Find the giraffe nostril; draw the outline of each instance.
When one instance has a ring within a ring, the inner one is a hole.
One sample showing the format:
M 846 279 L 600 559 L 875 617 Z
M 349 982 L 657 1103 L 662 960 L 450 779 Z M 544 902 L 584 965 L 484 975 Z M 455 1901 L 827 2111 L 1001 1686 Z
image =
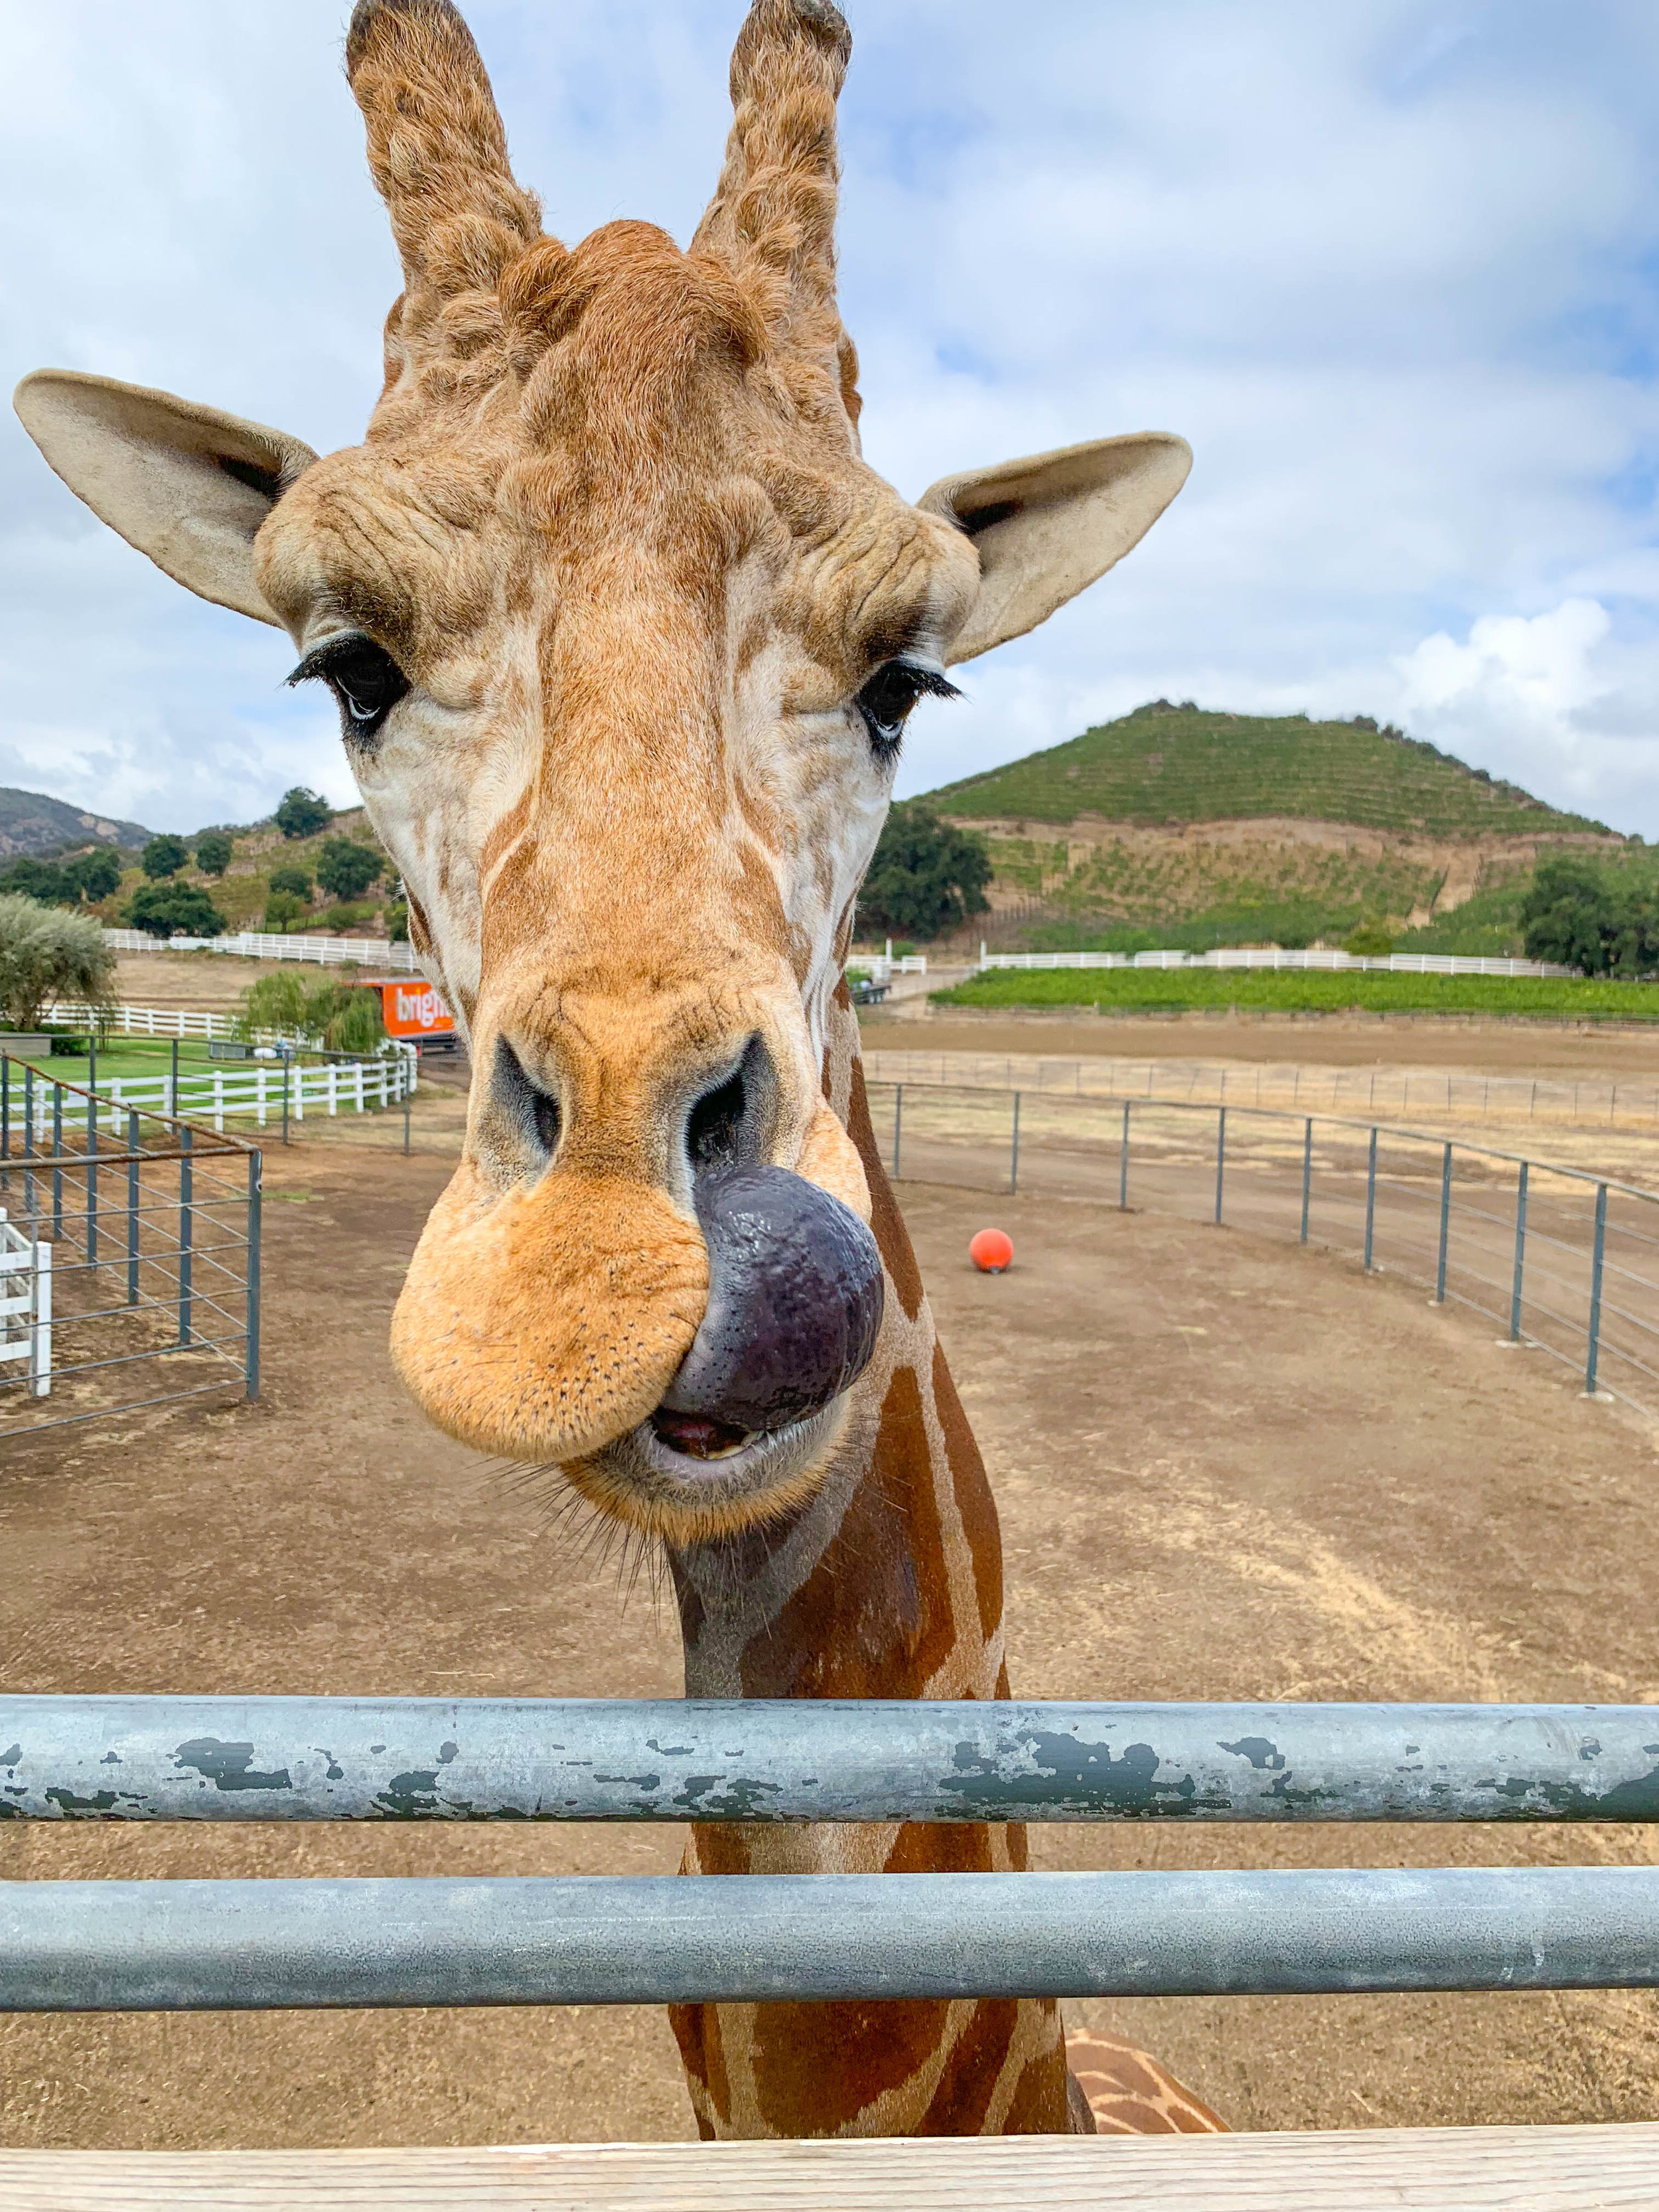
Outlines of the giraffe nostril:
M 504 1037 L 497 1042 L 492 1079 L 493 1093 L 510 1123 L 550 1158 L 557 1146 L 562 1125 L 558 1100 L 531 1079 L 519 1055 Z
M 884 1279 L 879 1255 L 869 1230 L 846 1205 L 799 1176 L 768 1165 L 700 1176 L 695 1198 L 708 1256 L 711 1291 L 702 1324 L 661 1403 L 662 1412 L 729 1430 L 756 1432 L 775 1429 L 822 1408 L 856 1381 L 873 1353 L 883 1312 Z
M 686 1117 L 684 1146 L 695 1184 L 705 1176 L 756 1164 L 763 1157 L 776 1119 L 778 1083 L 770 1057 L 759 1036 L 750 1037 L 733 1071 L 717 1085 L 694 1101 Z

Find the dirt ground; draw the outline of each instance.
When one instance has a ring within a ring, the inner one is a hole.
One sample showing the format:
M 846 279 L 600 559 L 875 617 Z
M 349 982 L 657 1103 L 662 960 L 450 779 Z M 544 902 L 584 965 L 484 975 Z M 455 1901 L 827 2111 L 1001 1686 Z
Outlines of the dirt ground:
M 860 1022 L 866 1049 L 920 1049 L 982 1054 L 1038 1053 L 1049 1059 L 1104 1056 L 1170 1060 L 1181 1058 L 1343 1066 L 1403 1066 L 1534 1076 L 1600 1077 L 1620 1080 L 1659 1077 L 1659 1023 L 1650 1030 L 1535 1022 L 1465 1021 L 1431 1017 L 1265 1017 L 1218 1012 L 1152 1018 L 1035 1014 L 972 1014 L 930 1009 L 924 1017 L 866 1013 Z
M 1073 1697 L 1659 1699 L 1659 1664 L 1649 1571 L 1656 1435 L 1565 1387 L 1540 1358 L 1496 1348 L 1492 1328 L 1334 1259 L 1178 1220 L 1048 1199 L 1000 1201 L 913 1184 L 902 1193 L 962 1389 L 999 1488 L 1009 1555 L 1012 1676 L 1019 1692 Z M 389 1376 L 386 1324 L 405 1260 L 447 1165 L 352 1142 L 267 1154 L 265 1394 L 258 1407 L 118 1420 L 9 1448 L 0 1465 L 0 1649 L 7 1686 L 33 1690 L 599 1695 L 679 1693 L 676 1626 L 549 1520 L 548 1502 L 425 1427 Z M 691 2122 L 665 2019 L 653 2011 L 562 2008 L 0 2020 L 0 2136 L 11 2144 L 135 2148 L 470 2142 L 689 2136 Z M 1643 1993 L 1125 2002 L 1069 2008 L 1140 2037 L 1243 2128 L 1659 2118 L 1659 2000 Z M 678 1857 L 678 1832 L 641 1828 L 24 1827 L 0 1830 L 0 1875 L 13 1878 L 356 1873 L 667 1872 Z M 1149 1826 L 1036 1829 L 1035 1862 L 1047 1867 L 1650 1860 L 1650 1831 L 1304 1827 L 1284 1832 Z M 965 1240 L 993 1217 L 1014 1237 L 1018 1265 L 1000 1279 L 973 1273 Z

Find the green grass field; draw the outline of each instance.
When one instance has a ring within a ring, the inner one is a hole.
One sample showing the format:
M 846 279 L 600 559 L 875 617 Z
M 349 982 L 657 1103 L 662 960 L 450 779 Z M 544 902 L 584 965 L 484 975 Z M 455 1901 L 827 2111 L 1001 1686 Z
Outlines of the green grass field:
M 1389 972 L 1151 969 L 994 970 L 930 995 L 937 1007 L 1037 1008 L 1098 1006 L 1101 1010 L 1148 1012 L 1232 1007 L 1261 1012 L 1437 1013 L 1659 1023 L 1659 986 L 1632 982 L 1472 976 L 1420 976 Z

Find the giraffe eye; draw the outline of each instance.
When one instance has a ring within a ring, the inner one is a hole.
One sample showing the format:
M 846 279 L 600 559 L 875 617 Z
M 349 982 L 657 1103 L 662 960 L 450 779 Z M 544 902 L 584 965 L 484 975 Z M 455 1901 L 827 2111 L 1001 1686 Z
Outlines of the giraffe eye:
M 288 681 L 292 684 L 319 678 L 328 684 L 340 710 L 343 738 L 362 747 L 375 739 L 392 708 L 410 690 L 408 680 L 388 653 L 362 635 L 349 635 L 330 640 L 308 654 Z
M 901 657 L 887 661 L 876 670 L 857 695 L 854 703 L 865 723 L 876 758 L 884 766 L 890 763 L 899 751 L 905 720 L 921 696 L 957 698 L 960 692 L 936 667 Z

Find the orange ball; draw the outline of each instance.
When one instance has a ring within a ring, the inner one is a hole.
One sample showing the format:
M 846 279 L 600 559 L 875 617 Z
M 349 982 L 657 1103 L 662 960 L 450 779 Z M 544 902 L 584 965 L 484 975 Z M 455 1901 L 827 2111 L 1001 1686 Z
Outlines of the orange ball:
M 976 1233 L 971 1240 L 969 1249 L 970 1257 L 980 1272 L 1001 1273 L 1008 1267 L 1014 1255 L 1011 1239 L 1000 1230 L 988 1228 Z

